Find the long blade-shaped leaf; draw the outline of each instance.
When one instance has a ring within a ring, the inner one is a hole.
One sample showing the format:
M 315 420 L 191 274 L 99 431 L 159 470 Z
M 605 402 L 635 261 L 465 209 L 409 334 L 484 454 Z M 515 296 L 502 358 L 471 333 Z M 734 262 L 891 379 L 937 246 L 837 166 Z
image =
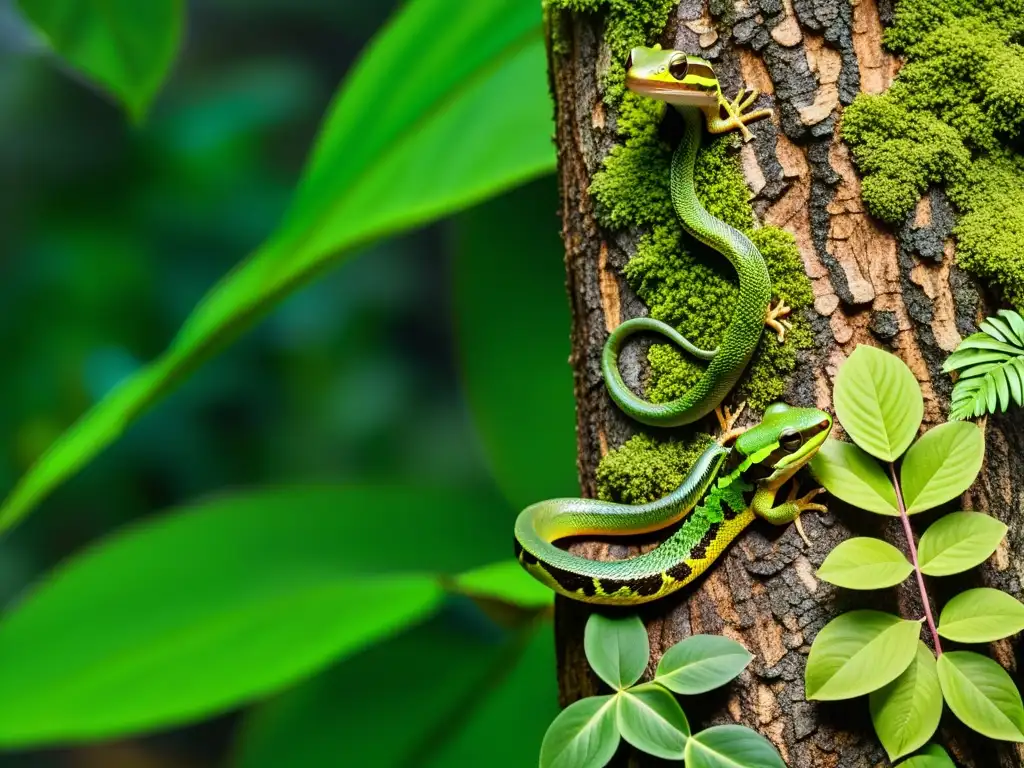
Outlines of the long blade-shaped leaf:
M 125 532 L 67 563 L 0 622 L 0 745 L 7 747 L 112 737 L 202 718 L 271 692 L 430 614 L 443 596 L 438 575 L 478 565 L 508 548 L 501 527 L 478 525 L 492 504 L 453 493 L 420 489 L 352 487 L 297 490 L 220 499 Z
M 0 531 L 16 523 L 53 489 L 114 441 L 138 416 L 274 306 L 355 247 L 457 210 L 552 169 L 554 156 L 550 142 L 551 106 L 546 90 L 545 65 L 538 6 L 531 0 L 514 0 L 469 4 L 451 0 L 413 0 L 363 57 L 335 101 L 288 215 L 275 235 L 250 258 L 221 281 L 201 302 L 164 355 L 123 383 L 62 436 L 25 475 L 0 508 Z

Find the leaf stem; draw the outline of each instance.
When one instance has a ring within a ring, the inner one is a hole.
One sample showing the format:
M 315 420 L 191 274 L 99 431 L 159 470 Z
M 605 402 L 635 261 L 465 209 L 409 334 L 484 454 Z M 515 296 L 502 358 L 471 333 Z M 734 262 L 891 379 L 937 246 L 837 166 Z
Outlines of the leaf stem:
M 917 550 L 913 534 L 894 463 L 890 462 L 889 469 L 897 500 L 899 513 L 903 526 L 922 601 L 924 608 L 926 622 L 932 637 L 936 655 L 941 657 L 942 651 L 940 639 L 937 631 L 924 581 L 923 575 L 919 565 Z

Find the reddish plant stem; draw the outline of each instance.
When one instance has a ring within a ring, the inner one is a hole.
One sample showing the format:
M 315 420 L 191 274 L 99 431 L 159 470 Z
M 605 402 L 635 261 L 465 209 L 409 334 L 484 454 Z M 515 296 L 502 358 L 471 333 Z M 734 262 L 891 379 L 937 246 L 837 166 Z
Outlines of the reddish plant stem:
M 915 573 L 925 614 L 926 621 L 932 637 L 937 657 L 942 655 L 941 643 L 937 631 L 925 585 L 923 575 L 919 565 L 917 550 L 913 534 L 894 463 L 889 462 L 890 474 L 897 498 L 899 514 L 902 522 L 907 541 L 912 563 Z

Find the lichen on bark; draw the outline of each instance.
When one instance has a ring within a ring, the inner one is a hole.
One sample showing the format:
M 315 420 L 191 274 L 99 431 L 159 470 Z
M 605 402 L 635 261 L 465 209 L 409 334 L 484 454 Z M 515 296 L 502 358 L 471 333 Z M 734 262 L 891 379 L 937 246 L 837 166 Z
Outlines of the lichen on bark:
M 918 201 L 931 185 L 942 186 L 960 215 L 956 227 L 958 264 L 968 271 L 1002 290 L 1006 300 L 1024 309 L 1024 257 L 1018 245 L 1024 238 L 1024 159 L 1018 151 L 1024 118 L 1024 4 L 1021 0 L 992 0 L 982 3 L 965 0 L 899 0 L 893 25 L 886 31 L 885 40 L 892 50 L 905 54 L 906 64 L 889 90 L 882 94 L 861 94 L 844 114 L 842 133 L 864 178 L 861 194 L 870 213 L 890 223 L 901 223 L 913 215 Z

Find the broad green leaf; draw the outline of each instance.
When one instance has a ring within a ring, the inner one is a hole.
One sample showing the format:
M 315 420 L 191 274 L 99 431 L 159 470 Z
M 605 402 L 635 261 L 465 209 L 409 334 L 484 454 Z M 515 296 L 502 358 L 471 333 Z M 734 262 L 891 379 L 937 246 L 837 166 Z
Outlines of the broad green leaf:
M 962 511 L 948 514 L 938 520 L 927 529 L 921 538 L 918 549 L 920 567 L 923 573 L 933 576 L 944 576 L 963 572 L 984 562 L 996 549 L 1007 531 L 1007 526 L 1000 521 L 986 514 L 976 512 Z
M 275 235 L 206 294 L 163 355 L 124 381 L 53 444 L 19 482 L 0 508 L 0 530 L 14 525 L 56 486 L 75 473 L 124 432 L 139 416 L 276 305 L 358 247 L 456 211 L 553 169 L 551 118 L 539 8 L 533 0 L 505 0 L 468 4 L 454 0 L 412 0 L 379 36 L 353 70 L 331 108 L 288 214 Z M 387 98 L 382 98 L 381 83 L 388 83 Z
M 201 719 L 280 689 L 431 614 L 444 597 L 437 574 L 456 572 L 492 558 L 507 547 L 507 531 L 479 524 L 494 509 L 491 503 L 440 490 L 383 487 L 297 488 L 218 499 L 129 528 L 67 562 L 0 621 L 0 745 L 6 747 L 109 738 Z
M 596 674 L 613 688 L 620 689 L 632 685 L 641 677 L 649 659 L 649 641 L 646 629 L 637 614 L 611 617 L 595 612 L 588 618 L 584 635 L 584 648 L 587 659 Z
M 851 589 L 876 589 L 894 586 L 904 581 L 913 571 L 913 566 L 897 548 L 887 542 L 869 537 L 856 537 L 842 542 L 829 553 L 817 572 L 819 578 L 831 584 Z
M 1024 742 L 1024 707 L 1019 693 L 1011 678 L 1001 666 L 991 659 L 969 651 L 944 652 L 939 658 L 937 667 L 940 683 L 945 700 L 955 715 L 970 728 L 992 739 L 1020 742 Z
M 844 429 L 854 442 L 870 454 L 885 462 L 891 462 L 900 457 L 914 439 L 923 417 L 923 400 L 918 382 L 908 367 L 896 356 L 874 347 L 859 345 L 847 361 L 841 365 L 835 379 L 833 398 L 836 414 Z
M 984 438 L 979 428 L 974 424 L 966 422 L 947 422 L 928 431 L 910 448 L 901 465 L 901 485 L 908 514 L 912 514 L 932 508 L 958 497 L 971 486 L 980 470 L 984 457 Z
M 540 499 L 575 496 L 578 492 L 572 371 L 568 363 L 570 318 L 565 286 L 565 264 L 559 232 L 557 189 L 552 176 L 467 212 L 456 220 L 455 318 L 463 385 L 495 479 L 515 508 L 520 509 Z M 504 297 L 529 311 L 503 311 L 496 308 L 496 297 Z
M 890 759 L 894 761 L 921 748 L 936 731 L 942 714 L 943 700 L 936 669 L 936 660 L 931 650 L 919 640 L 917 652 L 914 660 L 900 676 L 890 683 L 870 694 L 869 703 L 872 721 L 876 732 Z
M 899 768 L 957 768 L 943 748 L 935 744 L 929 744 L 924 747 L 920 753 L 899 764 Z
M 690 731 L 689 725 L 682 709 L 672 693 L 657 684 L 649 683 L 618 693 L 617 721 L 618 729 L 624 739 L 633 746 L 647 753 L 665 759 L 681 761 Z
M 319 768 L 337 763 L 339 755 L 344 755 L 346 764 L 390 768 L 425 764 L 428 755 L 455 749 L 473 733 L 475 719 L 497 704 L 516 720 L 516 728 L 493 728 L 485 735 L 493 749 L 489 760 L 457 763 L 517 767 L 533 762 L 544 730 L 557 713 L 557 693 L 554 674 L 554 642 L 550 623 L 495 641 L 490 632 L 474 632 L 443 613 L 439 617 L 392 640 L 375 645 L 259 706 L 246 718 L 232 764 L 239 768 Z M 393 727 L 396 703 L 401 703 L 402 728 Z
M 678 694 L 694 695 L 720 687 L 731 681 L 745 669 L 753 657 L 741 644 L 724 636 L 712 635 L 695 635 L 687 638 L 669 648 L 658 663 L 655 681 Z
M 118 97 L 136 122 L 141 121 L 169 71 L 178 51 L 185 15 L 184 0 L 18 0 L 18 6 L 43 36 L 54 51 L 91 80 Z
M 527 608 L 543 608 L 553 605 L 553 592 L 529 575 L 516 560 L 510 559 L 492 564 L 461 574 L 453 580 L 452 586 L 457 591 L 470 596 L 494 599 Z
M 558 694 L 556 680 L 555 643 L 551 622 L 544 621 L 517 659 L 508 659 L 505 667 L 497 672 L 488 683 L 477 689 L 468 701 L 464 700 L 454 718 L 436 733 L 436 738 L 445 740 L 437 748 L 429 749 L 431 759 L 414 759 L 397 766 L 422 765 L 426 768 L 450 768 L 454 766 L 485 766 L 496 768 L 517 768 L 537 764 L 538 749 L 545 738 L 545 732 L 558 714 Z M 405 702 L 404 689 L 399 689 L 400 701 Z M 390 721 L 395 728 L 393 709 Z M 338 764 L 336 759 L 326 765 Z
M 617 696 L 610 695 L 585 698 L 573 703 L 559 714 L 547 731 L 542 741 L 539 768 L 602 768 L 613 758 L 621 738 L 616 724 Z
M 976 588 L 964 592 L 951 599 L 943 608 L 937 629 L 940 635 L 956 642 L 973 643 L 989 642 L 1004 638 L 1024 630 L 1024 606 L 1014 597 L 1000 590 L 991 588 Z
M 722 725 L 707 729 L 691 736 L 687 743 L 685 754 L 686 768 L 786 768 L 776 748 L 763 736 L 745 727 L 736 725 Z
M 897 502 L 893 485 L 878 462 L 854 444 L 830 439 L 825 442 L 811 461 L 811 471 L 818 480 L 833 496 L 862 509 L 884 515 L 898 516 Z
M 912 662 L 916 653 L 920 632 L 920 622 L 903 620 L 891 614 L 870 610 L 859 610 L 843 614 L 832 620 L 819 632 L 812 645 L 805 672 L 805 687 L 808 700 L 833 700 L 847 699 L 870 693 L 897 678 Z

